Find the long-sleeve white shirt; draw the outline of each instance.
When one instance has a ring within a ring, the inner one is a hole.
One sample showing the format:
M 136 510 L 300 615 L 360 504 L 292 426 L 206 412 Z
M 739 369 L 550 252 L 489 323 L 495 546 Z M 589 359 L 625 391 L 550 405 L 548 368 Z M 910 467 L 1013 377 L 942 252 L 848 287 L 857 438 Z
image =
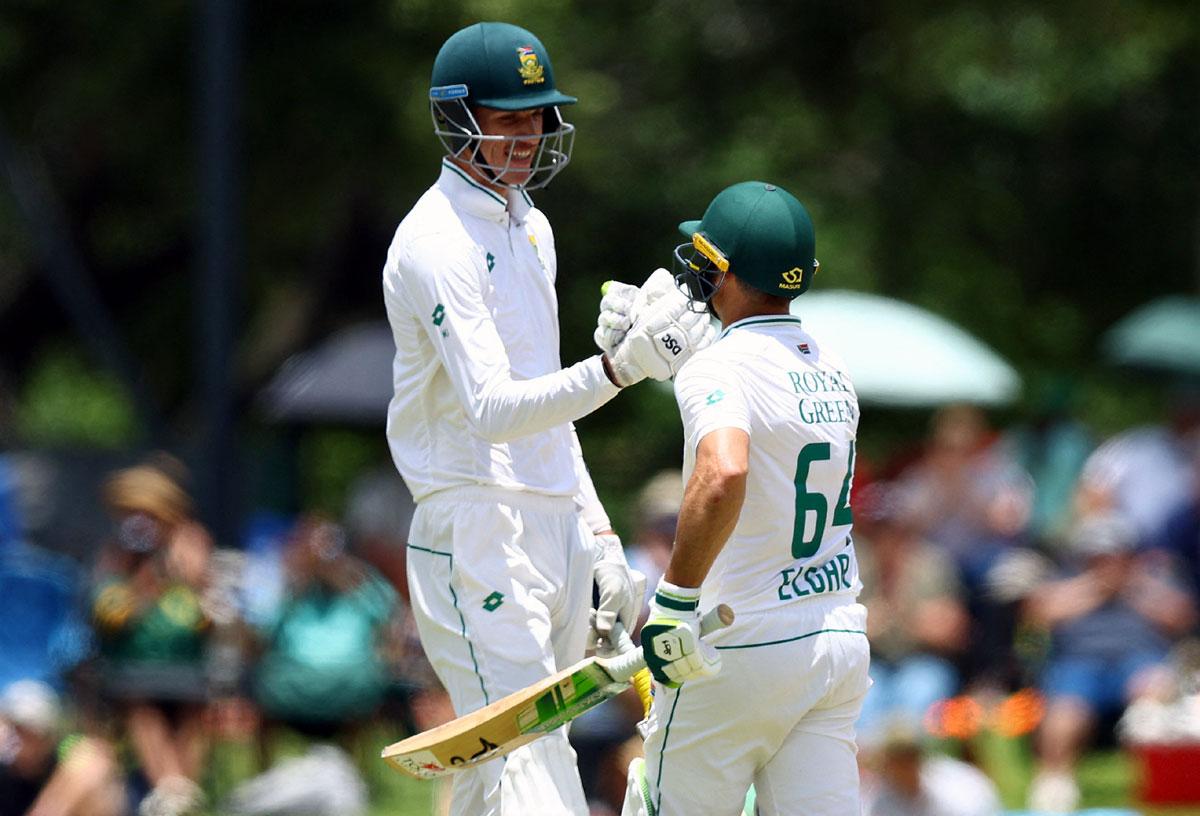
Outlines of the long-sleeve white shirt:
M 426 192 L 400 224 L 390 246 L 383 274 L 384 299 L 396 346 L 393 368 L 394 395 L 388 411 L 387 434 L 393 459 L 417 502 L 437 491 L 456 486 L 488 485 L 543 494 L 576 497 L 593 531 L 609 526 L 583 462 L 571 422 L 595 410 L 619 392 L 604 373 L 599 354 L 563 370 L 560 363 L 553 234 L 547 220 L 523 192 L 496 193 L 476 183 L 447 159 L 437 183 Z

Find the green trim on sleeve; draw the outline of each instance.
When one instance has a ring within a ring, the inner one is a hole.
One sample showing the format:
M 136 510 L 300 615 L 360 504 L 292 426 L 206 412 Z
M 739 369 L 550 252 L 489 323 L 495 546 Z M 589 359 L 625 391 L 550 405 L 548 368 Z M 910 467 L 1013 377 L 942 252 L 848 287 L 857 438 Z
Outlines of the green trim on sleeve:
M 669 609 L 679 611 L 690 612 L 695 611 L 698 607 L 698 599 L 686 599 L 664 593 L 662 590 L 658 590 L 655 595 L 655 603 L 660 606 Z

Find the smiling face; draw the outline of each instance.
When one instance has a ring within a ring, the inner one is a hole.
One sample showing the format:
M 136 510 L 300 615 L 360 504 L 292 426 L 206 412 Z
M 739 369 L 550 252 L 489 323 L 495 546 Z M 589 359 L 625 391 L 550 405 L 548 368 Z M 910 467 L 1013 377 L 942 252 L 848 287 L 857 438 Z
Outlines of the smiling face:
M 478 146 L 480 162 L 490 167 L 495 174 L 495 181 L 510 185 L 521 185 L 530 178 L 533 161 L 537 153 L 543 130 L 543 109 L 509 111 L 483 107 L 477 107 L 473 112 L 482 134 L 505 137 L 501 140 L 483 139 Z

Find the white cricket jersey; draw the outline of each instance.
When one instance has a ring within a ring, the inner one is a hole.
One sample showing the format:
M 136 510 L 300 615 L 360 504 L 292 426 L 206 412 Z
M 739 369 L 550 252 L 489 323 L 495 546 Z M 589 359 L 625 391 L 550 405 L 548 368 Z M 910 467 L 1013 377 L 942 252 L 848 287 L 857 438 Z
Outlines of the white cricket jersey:
M 718 556 L 703 585 L 703 597 L 728 604 L 741 614 L 767 611 L 812 597 L 839 594 L 855 597 L 861 588 L 851 537 L 850 493 L 859 410 L 856 394 L 840 360 L 803 329 L 798 318 L 783 315 L 751 317 L 729 325 L 714 344 L 688 360 L 676 378 L 675 390 L 685 427 L 684 481 L 694 471 L 697 446 L 705 435 L 721 428 L 738 428 L 749 433 L 750 443 L 745 503 L 731 537 Z
M 599 355 L 561 369 L 555 280 L 556 260 L 550 224 L 524 192 L 510 191 L 506 198 L 479 185 L 447 160 L 436 183 L 423 195 L 396 230 L 383 272 L 385 303 L 396 347 L 393 369 L 394 396 L 388 409 L 387 434 L 393 459 L 417 502 L 437 491 L 457 486 L 486 485 L 550 495 L 577 496 L 583 480 L 594 504 L 594 491 L 584 469 L 571 422 L 603 405 L 619 391 L 605 376 Z

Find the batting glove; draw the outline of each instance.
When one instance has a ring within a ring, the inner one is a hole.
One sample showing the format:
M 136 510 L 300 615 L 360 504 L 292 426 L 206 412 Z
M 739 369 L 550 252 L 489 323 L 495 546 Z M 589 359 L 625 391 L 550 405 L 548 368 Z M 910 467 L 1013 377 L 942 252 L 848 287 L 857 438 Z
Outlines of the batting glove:
M 630 329 L 638 313 L 643 311 L 664 294 L 677 289 L 674 279 L 662 269 L 654 272 L 641 287 L 617 281 L 608 281 L 602 287 L 602 298 L 594 339 L 598 347 L 609 356 L 613 354 Z
M 598 591 L 599 600 L 592 622 L 592 633 L 598 642 L 597 649 L 602 656 L 621 649 L 613 632 L 615 624 L 619 621 L 626 632 L 632 632 L 636 626 L 644 598 L 646 579 L 642 573 L 629 567 L 619 538 L 614 534 L 596 535 L 596 559 L 593 575 Z
M 633 384 L 647 377 L 657 380 L 670 380 L 695 352 L 711 344 L 717 335 L 708 316 L 691 310 L 689 298 L 679 290 L 667 271 L 660 269 L 655 271 L 639 291 L 632 307 L 632 324 L 624 338 L 608 358 L 617 383 L 623 387 Z
M 654 678 L 668 687 L 675 688 L 687 680 L 716 674 L 720 671 L 721 659 L 719 653 L 700 638 L 699 588 L 680 587 L 661 579 L 658 585 L 651 608 L 650 618 L 642 629 L 641 638 L 645 661 Z
M 640 290 L 637 286 L 617 281 L 607 281 L 602 288 L 602 297 L 594 338 L 596 345 L 606 354 L 611 355 L 623 339 L 631 326 L 634 301 Z

